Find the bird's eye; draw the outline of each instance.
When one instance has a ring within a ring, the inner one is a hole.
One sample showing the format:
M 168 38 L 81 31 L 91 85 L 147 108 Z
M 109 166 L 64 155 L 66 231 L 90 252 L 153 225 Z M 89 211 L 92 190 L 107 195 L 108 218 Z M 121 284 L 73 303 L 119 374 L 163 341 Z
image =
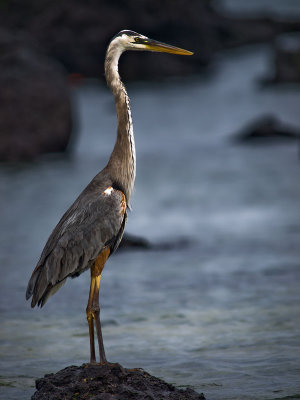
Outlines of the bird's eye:
M 135 37 L 134 39 L 136 43 L 143 44 L 148 43 L 149 41 L 149 40 L 138 37 Z

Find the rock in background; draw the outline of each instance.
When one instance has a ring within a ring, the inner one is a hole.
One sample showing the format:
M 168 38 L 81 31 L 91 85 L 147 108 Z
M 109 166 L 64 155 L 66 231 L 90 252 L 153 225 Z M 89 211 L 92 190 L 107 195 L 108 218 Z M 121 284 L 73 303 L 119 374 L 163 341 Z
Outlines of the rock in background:
M 296 34 L 288 34 L 284 35 L 276 40 L 273 49 L 273 59 L 274 71 L 273 76 L 265 83 L 300 83 L 300 33 Z
M 186 2 L 175 0 L 162 2 L 157 0 L 88 0 L 84 1 L 72 0 L 5 0 L 0 3 L 0 161 L 14 161 L 34 158 L 40 154 L 64 151 L 67 146 L 72 127 L 70 102 L 66 80 L 66 73 L 78 76 L 104 78 L 104 60 L 106 47 L 113 35 L 122 29 L 130 29 L 195 52 L 193 57 L 179 57 L 141 52 L 138 57 L 131 52 L 120 61 L 121 74 L 125 80 L 133 80 L 158 79 L 172 76 L 197 74 L 202 71 L 204 66 L 211 65 L 214 55 L 220 50 L 245 44 L 273 41 L 280 33 L 300 31 L 300 22 L 282 19 L 278 17 L 270 18 L 266 17 L 256 18 L 234 17 L 223 15 L 213 7 L 214 2 L 210 0 L 190 0 Z M 298 55 L 288 55 L 277 57 L 277 68 L 276 81 L 282 79 L 282 63 L 278 61 L 285 59 L 284 68 L 287 72 L 288 80 L 299 80 L 299 68 L 290 73 L 291 58 L 298 65 Z
M 2 29 L 0 33 L 0 161 L 28 160 L 40 154 L 64 151 L 68 144 L 71 132 L 71 107 L 67 84 L 65 79 L 66 73 L 58 62 L 43 54 L 38 45 L 24 32 L 15 33 Z
M 264 115 L 250 122 L 237 133 L 233 136 L 233 140 L 238 143 L 245 144 L 258 144 L 279 143 L 294 140 L 300 141 L 300 130 L 280 121 L 276 116 L 270 115 Z
M 222 49 L 246 44 L 273 40 L 280 33 L 290 31 L 300 31 L 300 22 L 281 19 L 277 17 L 246 18 L 223 15 L 214 8 L 213 0 L 190 0 L 186 2 L 179 0 L 166 1 L 150 0 L 89 0 L 85 1 L 67 0 L 62 1 L 56 0 L 41 1 L 35 0 L 7 0 L 1 3 L 0 16 L 0 25 L 9 29 L 21 29 L 33 36 L 49 56 L 62 63 L 69 73 L 78 73 L 90 77 L 102 77 L 104 72 L 103 66 L 106 47 L 111 38 L 121 29 L 131 29 L 157 39 L 194 51 L 194 56 L 189 58 L 160 55 L 153 56 L 149 53 L 142 53 L 137 57 L 131 53 L 121 60 L 124 79 L 146 79 L 177 75 L 188 75 L 199 72 L 201 66 L 209 64 L 216 52 Z

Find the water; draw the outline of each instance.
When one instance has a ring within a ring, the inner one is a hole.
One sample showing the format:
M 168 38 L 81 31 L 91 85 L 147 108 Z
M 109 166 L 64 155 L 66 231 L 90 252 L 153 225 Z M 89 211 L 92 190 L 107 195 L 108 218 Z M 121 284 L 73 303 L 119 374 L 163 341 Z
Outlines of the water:
M 299 236 L 300 232 L 299 211 L 299 149 L 296 143 L 260 146 L 237 146 L 230 141 L 231 134 L 253 118 L 267 112 L 274 113 L 282 120 L 300 126 L 299 106 L 300 91 L 291 87 L 261 89 L 256 81 L 267 72 L 268 56 L 265 48 L 254 47 L 241 52 L 230 52 L 219 60 L 219 68 L 214 77 L 152 85 L 130 85 L 128 89 L 132 102 L 137 149 L 137 181 L 127 231 L 147 238 L 155 243 L 171 241 L 182 243 L 177 249 L 148 251 L 121 252 L 110 259 L 104 271 L 100 293 L 102 309 L 103 333 L 108 359 L 128 367 L 140 367 L 179 386 L 189 386 L 205 394 L 208 400 L 296 398 L 300 397 L 299 364 Z M 78 112 L 79 134 L 72 157 L 47 157 L 31 164 L 0 167 L 1 188 L 1 303 L 1 399 L 28 399 L 34 391 L 34 379 L 69 365 L 88 361 L 89 353 L 88 331 L 85 314 L 89 283 L 89 273 L 67 283 L 42 309 L 31 310 L 24 298 L 28 279 L 50 232 L 61 215 L 89 181 L 105 163 L 115 140 L 115 117 L 111 94 L 94 82 L 74 90 L 73 97 Z

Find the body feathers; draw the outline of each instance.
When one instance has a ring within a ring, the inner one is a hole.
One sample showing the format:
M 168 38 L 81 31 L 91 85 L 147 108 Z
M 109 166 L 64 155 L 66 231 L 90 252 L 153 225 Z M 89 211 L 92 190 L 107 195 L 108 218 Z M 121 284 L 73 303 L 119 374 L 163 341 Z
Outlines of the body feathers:
M 107 171 L 102 170 L 90 183 L 75 201 L 63 216 L 53 231 L 48 240 L 29 282 L 26 294 L 27 299 L 33 296 L 31 304 L 33 308 L 37 304 L 43 306 L 47 299 L 59 289 L 68 277 L 76 277 L 94 264 L 96 259 L 107 246 L 111 254 L 116 250 L 122 237 L 126 220 L 126 203 L 125 196 L 121 190 L 114 189 L 114 185 L 107 175 Z

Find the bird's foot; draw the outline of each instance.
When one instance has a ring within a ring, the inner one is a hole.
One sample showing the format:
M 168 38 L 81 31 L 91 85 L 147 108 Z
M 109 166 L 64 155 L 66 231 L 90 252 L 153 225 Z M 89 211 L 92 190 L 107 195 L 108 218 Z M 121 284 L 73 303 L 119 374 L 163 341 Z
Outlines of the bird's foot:
M 119 365 L 118 363 L 113 363 L 106 361 L 108 360 L 97 362 L 99 361 L 94 360 L 90 360 L 90 362 L 86 364 L 87 366 L 90 365 L 107 366 L 114 367 L 112 366 Z
M 108 362 L 107 360 L 100 362 L 99 364 L 103 366 L 106 366 L 113 367 L 119 364 L 117 363 Z
M 133 372 L 140 372 L 145 373 L 145 370 L 142 368 L 127 368 L 128 371 Z

